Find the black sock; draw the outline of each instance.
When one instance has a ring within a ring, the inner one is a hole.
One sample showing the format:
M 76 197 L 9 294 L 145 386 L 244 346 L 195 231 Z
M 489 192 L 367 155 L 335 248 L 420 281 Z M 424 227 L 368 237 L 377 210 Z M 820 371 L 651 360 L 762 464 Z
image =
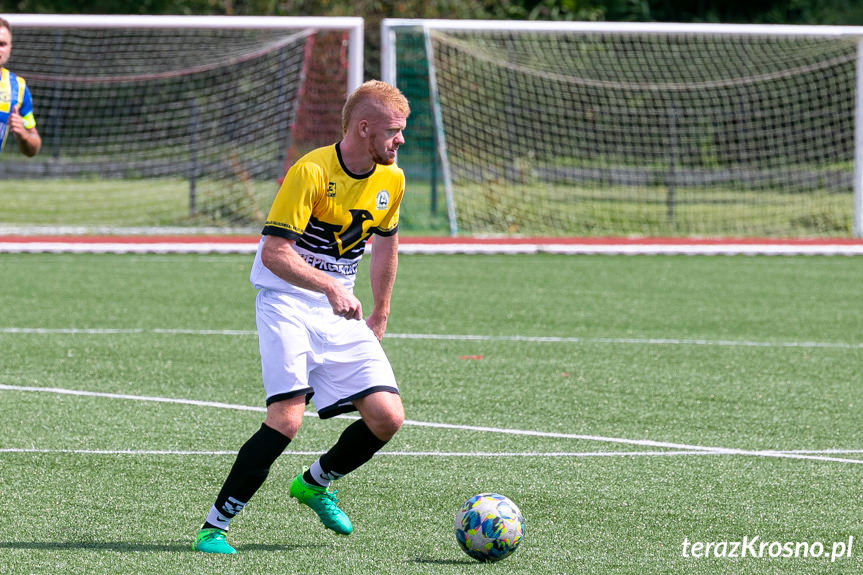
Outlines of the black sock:
M 267 478 L 271 465 L 287 447 L 291 440 L 279 432 L 262 423 L 260 429 L 242 446 L 232 467 L 217 497 L 215 504 L 216 510 L 227 519 L 234 517 L 245 505 Z
M 348 426 L 343 432 L 334 446 L 319 459 L 322 470 L 330 476 L 331 480 L 341 477 L 353 471 L 371 459 L 375 453 L 388 443 L 379 439 L 372 433 L 364 421 L 360 419 Z M 320 485 L 312 476 L 310 472 L 306 471 L 303 477 L 306 482 Z

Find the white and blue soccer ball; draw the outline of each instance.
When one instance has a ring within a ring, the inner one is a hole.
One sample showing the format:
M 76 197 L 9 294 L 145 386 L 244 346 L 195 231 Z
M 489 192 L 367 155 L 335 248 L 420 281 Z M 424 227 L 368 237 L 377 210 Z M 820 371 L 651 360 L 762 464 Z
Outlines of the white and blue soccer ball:
M 514 553 L 521 543 L 524 533 L 524 521 L 520 510 L 508 497 L 495 493 L 482 493 L 469 498 L 459 509 L 455 518 L 455 535 L 460 548 L 472 558 L 482 562 L 492 562 L 501 560 Z

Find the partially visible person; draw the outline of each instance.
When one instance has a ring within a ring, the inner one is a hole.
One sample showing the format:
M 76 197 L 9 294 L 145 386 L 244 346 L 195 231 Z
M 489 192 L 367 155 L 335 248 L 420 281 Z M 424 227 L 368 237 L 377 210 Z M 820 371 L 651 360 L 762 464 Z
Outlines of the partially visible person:
M 41 138 L 36 128 L 31 95 L 24 79 L 4 67 L 11 54 L 12 46 L 12 35 L 11 26 L 7 20 L 0 18 L 0 152 L 9 134 L 14 134 L 20 152 L 29 157 L 33 157 L 40 151 L 42 143 Z

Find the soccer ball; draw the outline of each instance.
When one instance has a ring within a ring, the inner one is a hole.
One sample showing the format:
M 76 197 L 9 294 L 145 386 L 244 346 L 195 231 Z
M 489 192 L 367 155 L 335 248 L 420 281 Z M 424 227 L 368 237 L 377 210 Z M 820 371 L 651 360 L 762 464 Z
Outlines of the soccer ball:
M 501 560 L 515 552 L 522 540 L 524 532 L 524 519 L 519 509 L 509 498 L 495 493 L 482 493 L 469 498 L 459 509 L 455 518 L 455 536 L 460 547 L 467 555 L 481 562 L 492 562 Z

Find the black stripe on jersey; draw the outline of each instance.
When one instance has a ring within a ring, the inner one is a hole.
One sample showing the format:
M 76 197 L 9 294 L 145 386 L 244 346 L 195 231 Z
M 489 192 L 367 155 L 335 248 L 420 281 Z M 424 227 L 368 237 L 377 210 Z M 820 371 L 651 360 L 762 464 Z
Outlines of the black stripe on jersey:
M 386 237 L 395 235 L 398 230 L 398 226 L 397 226 L 389 230 L 383 230 L 377 227 L 370 228 L 369 232 L 377 235 Z
M 326 223 L 311 217 L 305 229 L 305 233 L 296 240 L 296 245 L 313 253 L 330 256 L 336 259 L 343 259 L 354 260 L 358 259 L 363 255 L 368 234 L 343 253 L 341 253 L 337 239 L 342 230 L 341 226 Z
M 287 239 L 292 240 L 296 240 L 301 237 L 300 234 L 288 229 L 281 227 L 269 225 L 265 225 L 262 231 L 262 235 L 272 235 L 281 237 Z

